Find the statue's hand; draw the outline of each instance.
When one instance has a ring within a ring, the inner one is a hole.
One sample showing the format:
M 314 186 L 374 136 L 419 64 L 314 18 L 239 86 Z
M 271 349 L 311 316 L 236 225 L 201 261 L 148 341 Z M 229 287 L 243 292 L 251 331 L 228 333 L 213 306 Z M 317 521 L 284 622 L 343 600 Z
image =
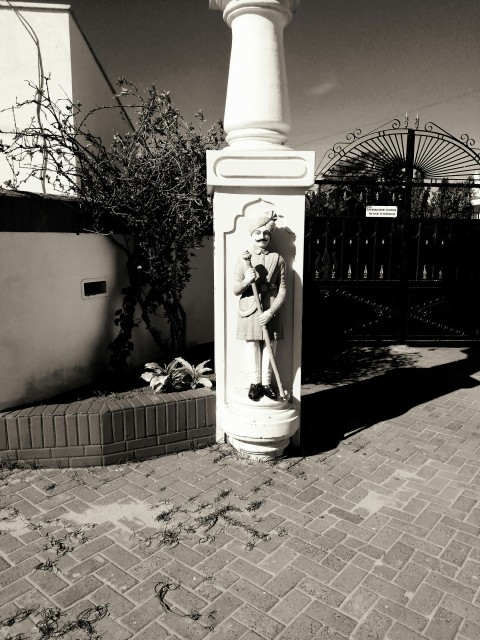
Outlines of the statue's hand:
M 254 282 L 257 279 L 258 275 L 257 271 L 254 268 L 250 268 L 246 271 L 244 279 L 246 283 L 250 284 Z
M 267 310 L 260 315 L 258 319 L 259 320 L 259 324 L 262 326 L 266 325 L 272 318 L 273 317 L 270 311 L 268 310 Z

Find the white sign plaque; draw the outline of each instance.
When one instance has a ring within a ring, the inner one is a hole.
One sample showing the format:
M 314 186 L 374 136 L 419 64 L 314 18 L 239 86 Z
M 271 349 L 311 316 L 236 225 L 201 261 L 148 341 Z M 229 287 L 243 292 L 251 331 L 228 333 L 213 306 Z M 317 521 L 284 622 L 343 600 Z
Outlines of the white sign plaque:
M 397 217 L 397 206 L 366 206 L 366 217 Z

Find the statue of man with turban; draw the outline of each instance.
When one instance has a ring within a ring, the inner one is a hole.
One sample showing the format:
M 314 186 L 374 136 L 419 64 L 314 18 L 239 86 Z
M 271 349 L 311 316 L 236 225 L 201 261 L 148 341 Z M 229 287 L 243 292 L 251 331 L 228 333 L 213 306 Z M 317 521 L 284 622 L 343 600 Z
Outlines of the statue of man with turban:
M 243 256 L 239 257 L 236 264 L 233 291 L 239 298 L 237 333 L 237 338 L 246 341 L 246 353 L 250 379 L 248 396 L 251 401 L 258 401 L 263 396 L 275 401 L 277 397 L 277 391 L 271 386 L 272 370 L 269 353 L 265 346 L 262 327 L 266 326 L 269 335 L 273 353 L 275 353 L 277 340 L 284 338 L 281 311 L 286 295 L 286 275 L 284 258 L 278 254 L 268 249 L 272 234 L 275 228 L 276 213 L 268 211 L 251 217 L 248 221 L 248 228 L 253 241 L 250 263 Z M 252 286 L 254 281 L 256 285 L 261 303 L 261 311 L 257 307 Z

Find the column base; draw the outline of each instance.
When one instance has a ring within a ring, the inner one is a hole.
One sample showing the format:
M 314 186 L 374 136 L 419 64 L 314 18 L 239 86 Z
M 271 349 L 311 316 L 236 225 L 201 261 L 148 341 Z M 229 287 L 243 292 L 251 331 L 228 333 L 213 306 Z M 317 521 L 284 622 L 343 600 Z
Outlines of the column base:
M 266 129 L 254 127 L 242 128 L 229 130 L 226 136 L 226 140 L 229 146 L 234 149 L 243 148 L 253 150 L 260 150 L 264 149 L 271 150 L 290 150 L 290 148 L 285 146 L 287 141 L 287 137 L 286 133 L 270 129 Z
M 251 401 L 248 397 L 248 388 L 235 390 L 232 400 L 227 406 L 227 413 L 225 423 L 225 431 L 228 441 L 241 455 L 258 461 L 275 459 L 282 455 L 299 426 L 299 415 L 291 402 L 287 399 L 279 399 L 274 401 L 264 397 L 258 401 Z

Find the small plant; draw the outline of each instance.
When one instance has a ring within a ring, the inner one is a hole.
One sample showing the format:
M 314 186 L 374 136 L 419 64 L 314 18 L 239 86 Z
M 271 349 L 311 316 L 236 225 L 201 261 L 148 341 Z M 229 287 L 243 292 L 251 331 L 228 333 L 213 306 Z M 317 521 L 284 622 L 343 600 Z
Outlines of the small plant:
M 0 621 L 0 627 L 10 627 L 19 622 L 26 620 L 31 614 L 35 612 L 38 607 L 34 606 L 35 607 L 22 609 L 17 610 L 15 614 L 12 616 Z
M 199 621 L 206 615 L 200 613 L 196 610 L 193 610 L 188 613 L 184 613 L 172 607 L 166 600 L 166 596 L 170 590 L 173 591 L 180 587 L 180 583 L 158 582 L 155 586 L 155 593 L 164 611 L 185 618 L 189 618 L 194 621 Z M 207 626 L 202 625 L 205 630 L 212 631 L 214 630 L 215 615 L 216 611 L 214 610 L 209 613 L 206 616 L 209 623 Z
M 205 366 L 209 361 L 207 360 L 196 366 L 192 365 L 182 358 L 178 357 L 168 364 L 162 366 L 154 362 L 145 364 L 146 371 L 140 377 L 148 382 L 155 393 L 160 392 L 165 393 L 197 388 L 199 386 L 210 388 L 212 384 L 211 380 L 204 376 L 212 370 Z
M 256 501 L 251 501 L 247 507 L 246 508 L 247 511 L 252 512 L 257 510 L 261 507 L 264 502 L 264 500 L 260 500 Z

